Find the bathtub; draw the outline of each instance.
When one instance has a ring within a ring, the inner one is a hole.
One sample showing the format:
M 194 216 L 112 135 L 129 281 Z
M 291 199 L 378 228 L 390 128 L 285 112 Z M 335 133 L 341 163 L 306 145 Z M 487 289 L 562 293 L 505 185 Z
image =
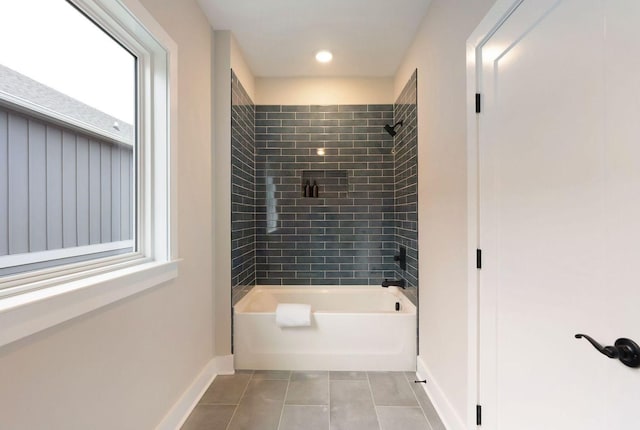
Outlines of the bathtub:
M 234 306 L 234 363 L 236 369 L 319 370 L 416 371 L 416 308 L 397 287 L 383 288 L 379 286 L 256 286 Z M 278 303 L 302 303 L 312 305 L 311 327 L 280 328 L 275 321 L 275 310 Z M 395 310 L 399 302 L 399 311 Z

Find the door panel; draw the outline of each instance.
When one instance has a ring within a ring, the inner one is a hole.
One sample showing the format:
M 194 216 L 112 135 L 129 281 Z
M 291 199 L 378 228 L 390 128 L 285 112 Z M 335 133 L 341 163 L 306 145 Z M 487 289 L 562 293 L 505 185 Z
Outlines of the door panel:
M 640 35 L 640 6 L 630 1 L 567 0 L 561 1 L 525 0 L 481 48 L 481 90 L 485 100 L 479 124 L 479 221 L 483 263 L 480 279 L 480 400 L 484 407 L 483 428 L 511 429 L 615 429 L 640 420 L 640 408 L 632 405 L 640 400 L 640 373 L 598 353 L 586 341 L 574 339 L 574 333 L 586 333 L 609 345 L 619 336 L 640 340 L 639 292 L 640 272 L 634 271 L 640 240 Z M 612 425 L 623 412 L 625 418 Z

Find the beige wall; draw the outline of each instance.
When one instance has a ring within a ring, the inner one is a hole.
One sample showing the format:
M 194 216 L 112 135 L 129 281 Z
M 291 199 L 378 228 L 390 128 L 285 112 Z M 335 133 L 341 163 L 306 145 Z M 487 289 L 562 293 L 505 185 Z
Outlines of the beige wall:
M 213 356 L 212 285 L 211 197 L 210 54 L 211 50 L 210 27 L 194 0 L 171 2 L 164 0 L 141 0 L 178 45 L 179 57 L 178 227 L 180 264 L 178 279 L 4 347 L 0 351 L 0 429 L 80 429 L 137 430 L 154 428 Z
M 468 387 L 466 371 L 468 354 L 467 321 L 467 277 L 466 108 L 466 40 L 495 0 L 433 0 L 413 43 L 396 75 L 394 94 L 398 95 L 413 71 L 418 68 L 419 215 L 420 321 L 420 356 L 461 420 L 466 420 Z
M 211 122 L 214 126 L 212 153 L 212 163 L 213 173 L 211 177 L 214 209 L 212 216 L 214 232 L 216 238 L 214 250 L 215 298 L 214 312 L 216 321 L 215 342 L 215 354 L 221 356 L 231 354 L 231 172 L 231 79 L 230 71 L 231 65 L 231 33 L 227 31 L 215 31 L 212 56 L 213 64 L 211 80 L 213 91 Z
M 244 55 L 233 34 L 230 34 L 230 43 L 231 67 L 243 86 L 250 98 L 255 102 L 256 95 L 255 90 L 255 79 L 250 67 L 245 60 Z
M 257 78 L 255 84 L 255 94 L 254 103 L 261 105 L 305 105 L 314 104 L 318 105 L 339 104 L 389 104 L 394 102 L 393 91 L 394 82 L 392 78 Z

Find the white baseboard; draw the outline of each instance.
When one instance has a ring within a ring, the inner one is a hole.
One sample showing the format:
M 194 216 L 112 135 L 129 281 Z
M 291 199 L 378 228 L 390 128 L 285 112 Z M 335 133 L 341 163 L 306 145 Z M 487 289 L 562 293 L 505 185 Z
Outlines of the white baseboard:
M 422 357 L 417 357 L 417 372 L 418 378 L 427 380 L 427 384 L 419 384 L 422 386 L 447 430 L 466 430 L 465 421 L 457 412 L 451 404 L 445 394 L 440 387 L 436 379 L 432 375 Z
M 191 413 L 206 390 L 217 375 L 221 374 L 225 375 L 234 373 L 233 362 L 233 355 L 226 356 L 214 357 L 204 368 L 189 387 L 171 409 L 156 428 L 156 430 L 175 430 L 180 429 Z

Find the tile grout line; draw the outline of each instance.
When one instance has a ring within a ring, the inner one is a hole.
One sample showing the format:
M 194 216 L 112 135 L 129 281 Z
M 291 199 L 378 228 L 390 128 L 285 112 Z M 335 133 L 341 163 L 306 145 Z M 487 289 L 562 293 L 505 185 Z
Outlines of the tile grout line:
M 405 372 L 404 376 L 407 382 L 411 391 L 415 398 L 419 408 L 420 408 L 426 421 L 429 426 L 429 430 L 433 430 L 433 427 L 423 408 L 413 387 L 411 384 L 413 383 L 408 377 Z M 422 389 L 421 387 L 418 388 Z
M 228 423 L 226 427 L 225 426 L 225 430 L 228 430 L 230 425 L 238 410 L 240 405 L 246 394 L 246 393 L 255 373 L 255 369 L 251 375 L 240 398 Z
M 281 412 L 278 424 L 276 430 L 279 430 L 282 423 L 282 419 L 284 414 L 284 409 L 286 402 L 287 397 L 290 384 L 293 373 L 293 371 L 289 371 L 289 376 L 287 382 L 287 387 L 285 391 L 285 395 L 283 399 L 283 403 L 282 405 Z
M 368 370 L 366 374 L 367 376 L 367 381 L 369 388 L 373 406 L 376 417 L 376 419 L 378 423 L 378 428 L 379 430 L 383 430 L 382 427 L 381 421 L 378 414 L 377 407 L 375 401 L 369 375 L 369 371 Z

